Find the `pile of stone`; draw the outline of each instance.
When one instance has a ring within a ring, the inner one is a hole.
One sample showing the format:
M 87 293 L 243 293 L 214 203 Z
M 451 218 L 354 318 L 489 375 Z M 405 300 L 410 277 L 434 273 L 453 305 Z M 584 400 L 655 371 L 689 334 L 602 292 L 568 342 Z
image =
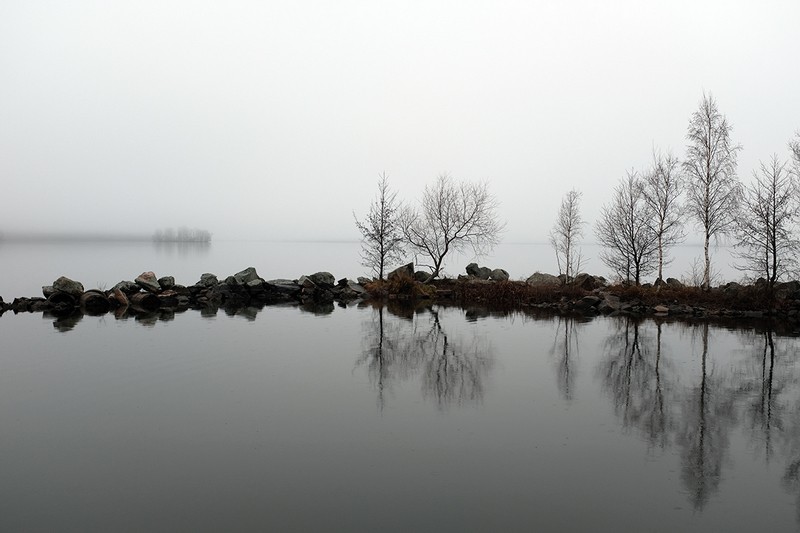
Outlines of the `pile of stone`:
M 62 276 L 49 285 L 42 288 L 43 297 L 16 298 L 10 303 L 4 303 L 0 297 L 0 311 L 29 312 L 46 311 L 58 314 L 71 312 L 77 309 L 89 314 L 100 314 L 119 309 L 128 309 L 150 311 L 157 309 L 183 310 L 189 308 L 221 307 L 236 308 L 254 305 L 288 302 L 329 304 L 335 301 L 346 302 L 362 298 L 367 293 L 361 284 L 345 278 L 337 281 L 331 273 L 323 272 L 302 276 L 296 280 L 281 279 L 265 280 L 258 275 L 255 268 L 249 267 L 220 281 L 216 275 L 209 273 L 203 274 L 198 282 L 189 286 L 177 284 L 172 276 L 158 277 L 152 272 L 144 272 L 132 281 L 120 281 L 111 290 L 85 289 L 81 283 Z
M 499 268 L 492 269 L 484 266 L 480 266 L 476 263 L 471 263 L 466 266 L 466 276 L 459 276 L 459 279 L 495 281 L 509 281 L 509 274 L 506 270 Z

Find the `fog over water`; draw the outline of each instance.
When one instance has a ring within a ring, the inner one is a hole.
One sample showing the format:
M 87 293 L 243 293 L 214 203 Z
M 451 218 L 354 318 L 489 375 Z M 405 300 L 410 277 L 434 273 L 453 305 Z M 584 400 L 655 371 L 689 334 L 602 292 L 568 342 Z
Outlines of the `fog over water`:
M 118 2 L 11 0 L 0 3 L 0 232 L 78 232 L 150 235 L 159 228 L 186 226 L 207 229 L 216 239 L 357 240 L 352 214 L 367 212 L 378 174 L 386 171 L 400 198 L 414 203 L 439 173 L 449 172 L 457 179 L 488 181 L 507 223 L 506 242 L 545 242 L 563 193 L 574 187 L 584 192 L 583 214 L 591 226 L 625 170 L 647 166 L 654 146 L 684 156 L 687 123 L 705 91 L 711 92 L 734 127 L 733 140 L 742 144 L 738 174 L 744 178 L 774 153 L 787 158 L 786 143 L 800 126 L 800 69 L 795 68 L 800 4 L 793 0 L 756 2 L 508 2 L 321 2 Z

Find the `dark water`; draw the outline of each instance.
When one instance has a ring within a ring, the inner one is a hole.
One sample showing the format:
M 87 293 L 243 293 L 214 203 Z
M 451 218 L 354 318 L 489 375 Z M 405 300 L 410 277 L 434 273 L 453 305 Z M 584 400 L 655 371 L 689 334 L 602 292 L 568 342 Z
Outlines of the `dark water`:
M 234 316 L 190 311 L 176 315 L 116 319 L 111 315 L 56 320 L 38 313 L 0 316 L 0 531 L 795 531 L 800 523 L 800 375 L 796 338 L 759 328 L 727 329 L 713 325 L 598 318 L 590 321 L 437 307 L 414 310 L 368 306 L 315 310 L 281 306 L 246 310 Z

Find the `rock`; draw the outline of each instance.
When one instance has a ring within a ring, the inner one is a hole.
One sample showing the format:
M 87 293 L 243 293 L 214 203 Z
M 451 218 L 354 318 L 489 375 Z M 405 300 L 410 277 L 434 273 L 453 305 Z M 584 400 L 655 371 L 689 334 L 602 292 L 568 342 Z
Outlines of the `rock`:
M 238 279 L 234 276 L 229 276 L 225 279 L 224 284 L 230 287 L 236 287 L 242 285 Z
M 401 276 L 404 277 L 413 278 L 415 273 L 414 272 L 414 263 L 409 263 L 397 268 L 391 272 L 387 276 L 387 280 L 392 280 L 397 277 Z
M 44 298 L 48 298 L 57 291 L 55 289 L 52 285 L 48 286 L 42 286 L 42 291 Z
M 575 303 L 575 308 L 583 310 L 587 310 L 594 307 L 597 307 L 601 300 L 599 297 L 592 295 L 587 295 L 582 298 Z
M 336 282 L 335 277 L 331 273 L 327 272 L 318 272 L 307 277 L 317 286 L 323 288 L 332 288 Z
M 260 279 L 254 267 L 247 267 L 247 268 L 235 274 L 234 273 L 234 278 L 240 283 L 238 284 L 247 285 L 249 282 Z
M 133 294 L 134 293 L 139 292 L 140 288 L 137 284 L 131 281 L 119 281 L 112 289 L 112 291 L 119 289 L 127 295 Z
M 604 302 L 610 309 L 615 310 L 619 310 L 622 306 L 620 298 L 614 294 L 606 293 L 604 296 Z
M 103 314 L 109 311 L 110 305 L 108 299 L 104 293 L 98 290 L 90 290 L 83 293 L 80 298 L 80 305 L 88 314 Z
M 600 287 L 601 285 L 595 277 L 590 275 L 586 273 L 580 273 L 572 280 L 572 285 L 585 290 L 590 291 Z
M 166 276 L 158 279 L 157 281 L 162 290 L 170 290 L 174 288 L 175 284 L 175 278 L 172 276 Z
M 120 306 L 125 307 L 129 306 L 129 301 L 124 291 L 117 287 L 112 290 L 112 297 Z
M 669 287 L 678 288 L 683 288 L 684 284 L 675 278 L 668 277 L 666 281 L 666 283 Z
M 483 280 L 487 280 L 491 277 L 492 270 L 487 267 L 479 267 L 478 271 L 477 278 Z
M 140 292 L 133 295 L 130 299 L 131 304 L 145 310 L 154 310 L 158 308 L 160 304 L 160 300 L 155 294 L 147 292 Z
M 300 292 L 302 288 L 299 284 L 292 280 L 282 279 L 276 279 L 272 280 L 269 280 L 265 282 L 266 287 L 270 290 L 280 294 L 292 296 Z
M 134 281 L 137 285 L 146 291 L 151 293 L 156 294 L 161 291 L 161 287 L 159 284 L 155 274 L 151 271 L 147 271 L 139 275 Z
M 477 277 L 479 273 L 480 268 L 477 263 L 470 263 L 465 268 L 467 275 Z
M 508 281 L 510 276 L 508 272 L 503 269 L 498 268 L 491 271 L 489 278 L 494 281 Z
M 66 293 L 73 297 L 77 300 L 84 293 L 84 287 L 80 282 L 74 281 L 66 277 L 62 276 L 53 282 L 52 286 L 54 290 Z
M 219 283 L 216 275 L 209 273 L 202 274 L 200 280 L 195 284 L 203 287 L 213 287 Z
M 297 281 L 297 283 L 301 288 L 306 290 L 307 292 L 315 290 L 317 286 L 309 277 L 304 275 L 300 277 Z
M 661 314 L 668 314 L 669 312 L 669 307 L 668 307 L 664 305 L 655 305 L 653 309 L 656 313 Z
M 60 291 L 55 291 L 46 299 L 52 306 L 55 311 L 62 311 L 72 309 L 77 305 L 78 299 L 68 293 Z
M 361 276 L 357 278 L 357 282 L 362 286 L 373 281 L 372 279 L 365 277 Z
M 176 307 L 178 304 L 178 293 L 173 290 L 165 290 L 158 295 L 160 306 L 165 307 Z
M 252 294 L 259 294 L 267 291 L 264 280 L 258 278 L 247 282 L 245 286 L 246 286 L 247 290 Z
M 550 274 L 536 272 L 527 279 L 526 282 L 527 284 L 536 286 L 549 285 L 560 285 L 561 283 L 558 277 Z
M 423 282 L 427 281 L 430 276 L 430 272 L 426 272 L 421 270 L 419 271 L 414 272 L 413 279 L 418 282 L 425 283 Z

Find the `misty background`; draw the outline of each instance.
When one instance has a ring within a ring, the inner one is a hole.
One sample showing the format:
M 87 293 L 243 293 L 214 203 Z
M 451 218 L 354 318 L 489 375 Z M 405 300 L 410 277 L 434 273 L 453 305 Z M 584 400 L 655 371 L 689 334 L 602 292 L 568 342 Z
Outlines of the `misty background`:
M 211 231 L 215 239 L 358 240 L 352 214 L 366 214 L 380 172 L 386 172 L 400 199 L 416 203 L 425 187 L 444 171 L 459 179 L 489 182 L 507 225 L 505 242 L 544 242 L 553 223 L 562 195 L 572 188 L 581 190 L 589 242 L 600 208 L 626 170 L 648 166 L 653 146 L 684 157 L 687 123 L 706 90 L 733 125 L 733 141 L 743 144 L 738 173 L 747 182 L 753 170 L 774 153 L 787 159 L 787 142 L 800 127 L 799 1 L 776 1 L 378 2 L 374 1 L 224 2 L 157 1 L 123 2 L 6 0 L 0 4 L 0 231 L 8 235 L 23 232 L 108 232 L 149 235 L 160 228 L 187 226 Z

